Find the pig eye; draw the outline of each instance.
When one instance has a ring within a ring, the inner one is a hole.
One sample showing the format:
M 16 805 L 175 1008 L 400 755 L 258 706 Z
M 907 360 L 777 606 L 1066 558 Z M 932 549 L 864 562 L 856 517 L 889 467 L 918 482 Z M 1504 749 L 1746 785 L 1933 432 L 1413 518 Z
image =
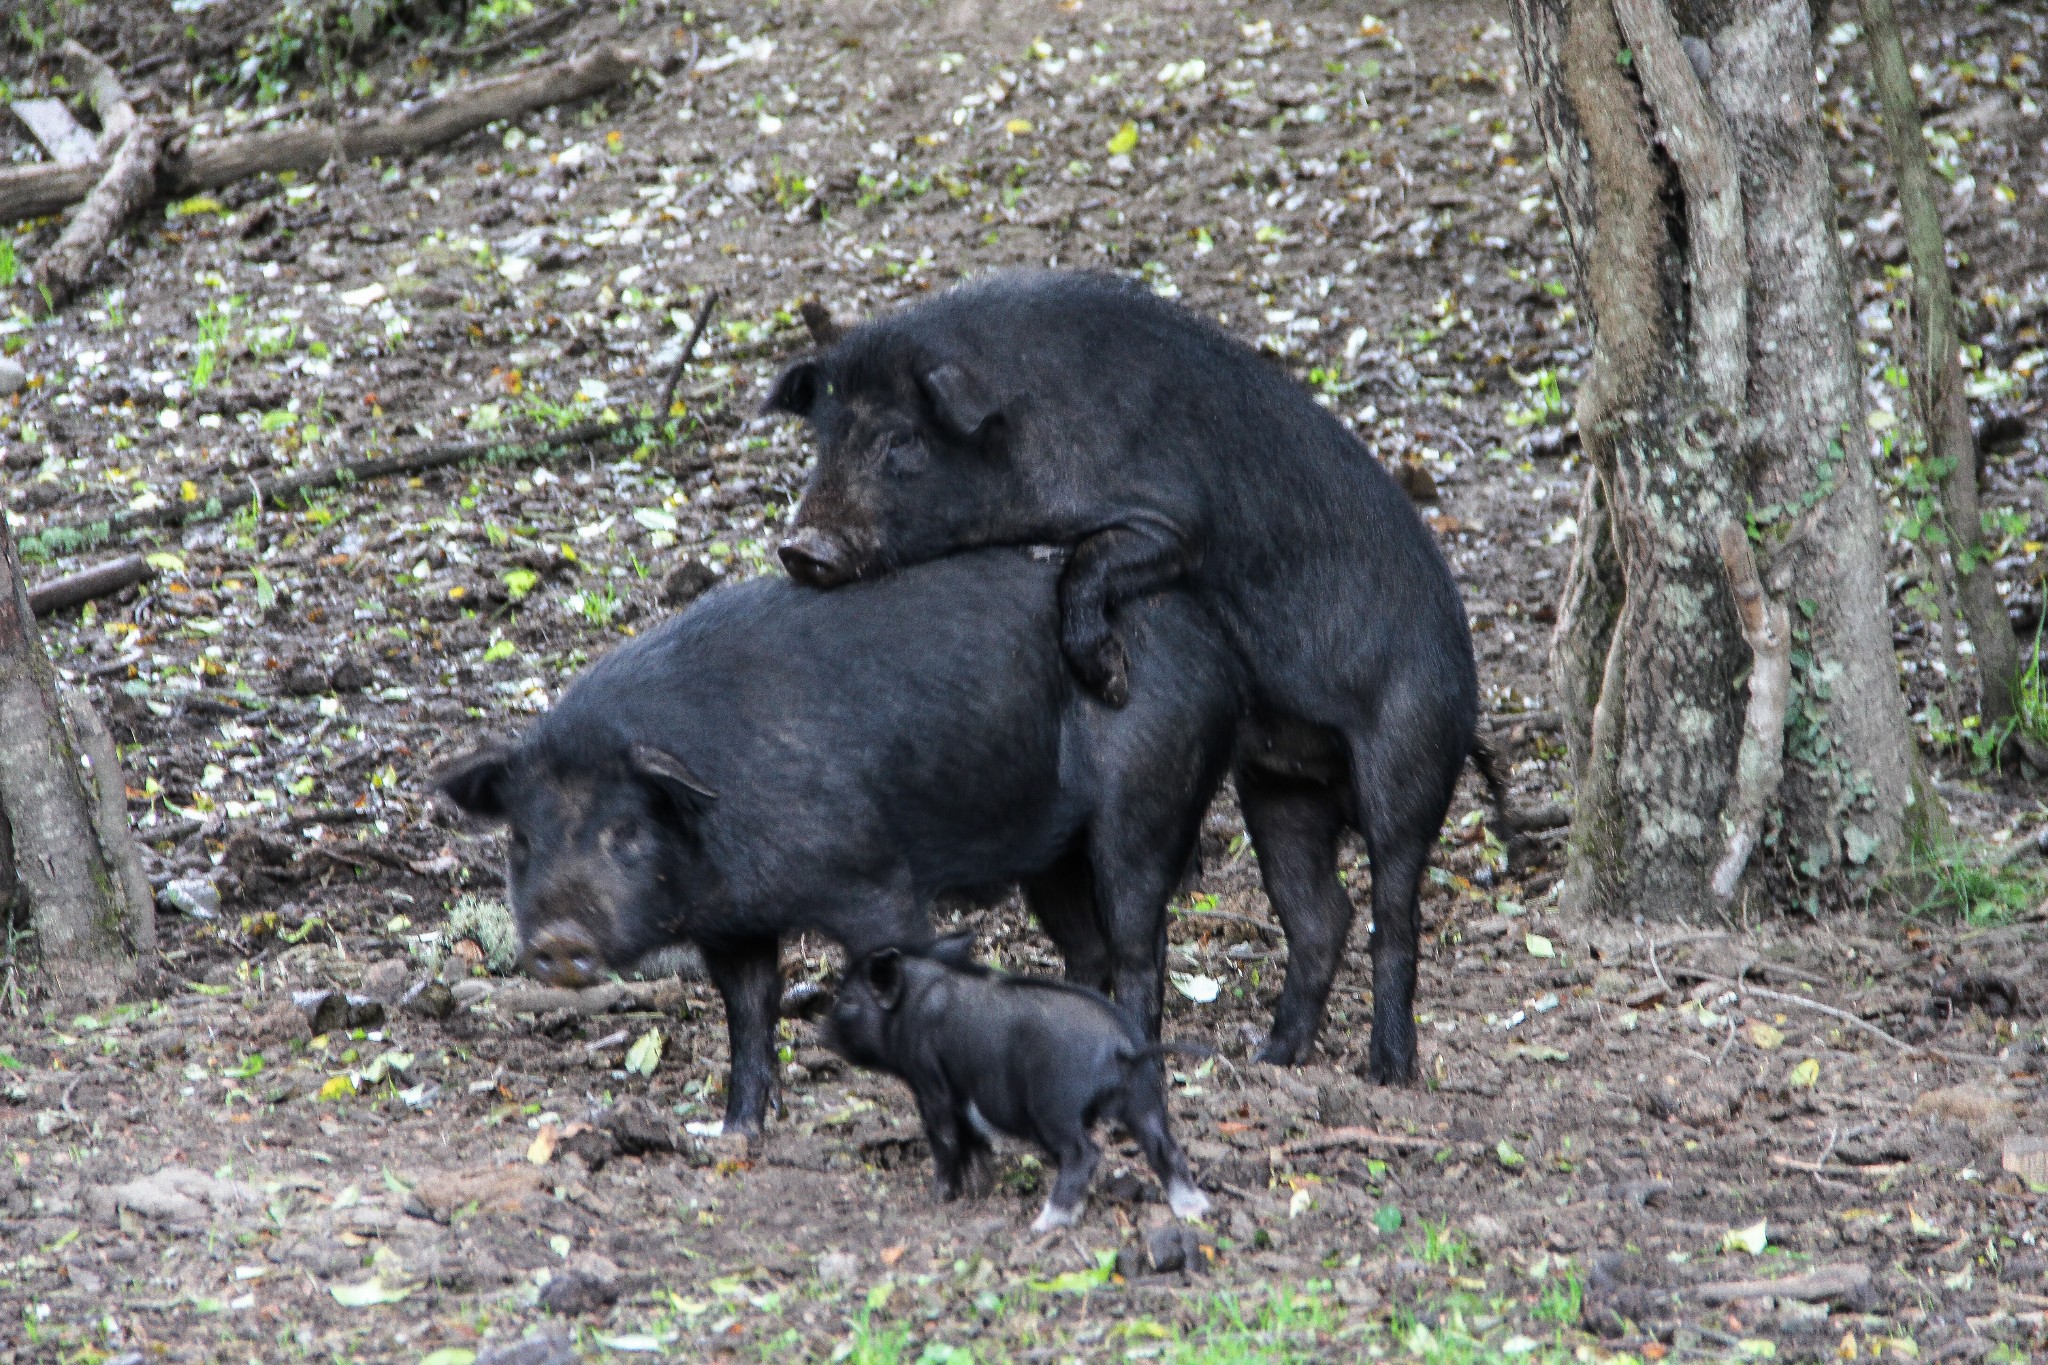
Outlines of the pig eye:
M 884 455 L 885 466 L 894 474 L 908 474 L 918 472 L 926 464 L 926 453 L 923 443 L 912 431 L 894 431 L 885 438 Z

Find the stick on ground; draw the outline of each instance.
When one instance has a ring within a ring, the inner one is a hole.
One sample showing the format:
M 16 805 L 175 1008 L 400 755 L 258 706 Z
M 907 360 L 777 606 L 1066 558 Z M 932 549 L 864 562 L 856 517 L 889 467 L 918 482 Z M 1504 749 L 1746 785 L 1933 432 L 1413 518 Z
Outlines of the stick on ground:
M 153 577 L 155 570 L 141 554 L 126 557 L 36 585 L 29 590 L 28 597 L 34 616 L 41 618 L 113 594 Z
M 130 129 L 103 176 L 65 228 L 60 238 L 38 263 L 33 283 L 46 308 L 54 314 L 75 294 L 128 222 L 153 200 L 157 187 L 161 134 L 152 122 L 137 122 Z
M 84 90 L 100 124 L 97 141 L 100 157 L 111 156 L 138 121 L 138 115 L 120 78 L 109 64 L 74 39 L 67 39 L 61 50 L 72 81 Z

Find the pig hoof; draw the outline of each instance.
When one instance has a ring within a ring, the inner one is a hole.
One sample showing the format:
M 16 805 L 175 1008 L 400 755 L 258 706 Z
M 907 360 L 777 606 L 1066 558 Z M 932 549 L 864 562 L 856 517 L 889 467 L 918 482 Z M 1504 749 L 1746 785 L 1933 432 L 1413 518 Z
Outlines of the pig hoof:
M 1211 1201 L 1198 1189 L 1191 1185 L 1176 1183 L 1168 1189 L 1168 1204 L 1173 1214 L 1180 1219 L 1191 1221 L 1201 1218 L 1211 1210 Z
M 1030 1228 L 1033 1233 L 1041 1234 L 1072 1226 L 1078 1219 L 1078 1208 L 1060 1209 L 1048 1202 Z

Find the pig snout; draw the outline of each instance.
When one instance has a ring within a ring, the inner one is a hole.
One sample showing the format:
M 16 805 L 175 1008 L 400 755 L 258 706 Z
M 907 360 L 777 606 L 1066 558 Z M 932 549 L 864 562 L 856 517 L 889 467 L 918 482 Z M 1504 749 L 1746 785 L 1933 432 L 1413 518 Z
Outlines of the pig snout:
M 572 922 L 556 922 L 545 927 L 535 934 L 527 950 L 528 966 L 532 975 L 547 985 L 562 987 L 580 987 L 594 983 L 598 978 L 603 959 L 595 939 L 587 929 Z
M 854 555 L 842 539 L 814 527 L 802 527 L 782 543 L 778 551 L 780 560 L 792 579 L 809 586 L 827 588 L 840 585 L 855 577 L 857 567 Z

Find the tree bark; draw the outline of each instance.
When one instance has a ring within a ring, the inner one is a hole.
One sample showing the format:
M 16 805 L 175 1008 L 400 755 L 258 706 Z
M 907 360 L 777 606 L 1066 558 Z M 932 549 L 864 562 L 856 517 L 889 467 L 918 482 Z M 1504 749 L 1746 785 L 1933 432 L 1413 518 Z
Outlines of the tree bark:
M 1578 910 L 1675 919 L 1719 904 L 1712 875 L 1736 843 L 1761 839 L 1766 855 L 1744 858 L 1748 877 L 1831 878 L 1902 849 L 1911 751 L 1886 628 L 1877 517 L 1829 185 L 1813 118 L 1809 14 L 1805 0 L 1736 0 L 1676 7 L 1667 0 L 1510 0 L 1524 66 L 1564 213 L 1595 346 L 1576 414 L 1592 471 L 1553 653 L 1577 793 L 1564 896 Z M 1755 523 L 1764 584 L 1797 604 L 1783 784 L 1761 818 L 1736 772 L 1769 773 L 1771 735 L 1744 747 L 1743 676 L 1752 664 L 1721 549 L 1724 533 Z
M 111 1000 L 136 986 L 143 956 L 153 944 L 153 910 L 128 831 L 124 787 L 111 743 L 93 719 L 81 744 L 66 725 L 52 668 L 41 646 L 10 530 L 0 515 L 0 830 L 10 836 L 0 854 L 8 869 L 0 884 L 14 883 L 14 924 L 30 932 L 43 989 L 54 996 Z
M 1972 641 L 1980 690 L 1980 718 L 1985 734 L 2014 715 L 2014 685 L 2021 667 L 2018 646 L 1987 561 L 1979 505 L 1978 454 L 1958 352 L 1955 297 L 1945 258 L 1945 242 L 1919 114 L 1919 97 L 1909 71 L 1892 0 L 1861 0 L 1865 32 L 1895 171 L 1913 281 L 1913 295 L 1923 349 L 1915 386 L 1931 457 L 1943 470 L 1941 492 L 1960 605 Z

